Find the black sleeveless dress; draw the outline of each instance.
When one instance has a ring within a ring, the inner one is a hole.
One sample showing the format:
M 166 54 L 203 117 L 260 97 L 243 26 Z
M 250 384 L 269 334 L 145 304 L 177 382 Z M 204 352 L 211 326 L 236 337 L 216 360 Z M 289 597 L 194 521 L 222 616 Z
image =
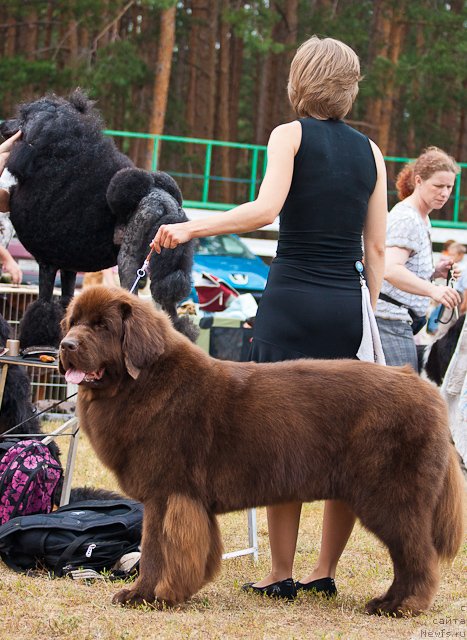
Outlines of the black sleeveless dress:
M 260 302 L 254 328 L 250 359 L 257 362 L 271 362 L 301 358 L 355 358 L 362 338 L 362 304 L 360 278 L 354 263 L 362 258 L 362 233 L 370 197 L 376 184 L 377 172 L 373 154 L 368 138 L 341 121 L 322 121 L 311 118 L 300 119 L 302 127 L 302 140 L 294 161 L 294 170 L 290 190 L 280 215 L 280 228 L 277 254 L 272 263 L 266 288 Z

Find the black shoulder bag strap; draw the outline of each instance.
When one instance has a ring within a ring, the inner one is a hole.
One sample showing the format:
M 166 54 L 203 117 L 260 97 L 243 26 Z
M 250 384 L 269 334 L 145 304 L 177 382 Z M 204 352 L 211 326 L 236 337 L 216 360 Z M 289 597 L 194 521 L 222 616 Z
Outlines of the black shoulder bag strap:
M 383 301 L 391 303 L 399 307 L 404 307 L 406 308 L 404 304 L 399 302 L 387 295 L 383 293 L 379 293 L 379 299 L 382 299 Z

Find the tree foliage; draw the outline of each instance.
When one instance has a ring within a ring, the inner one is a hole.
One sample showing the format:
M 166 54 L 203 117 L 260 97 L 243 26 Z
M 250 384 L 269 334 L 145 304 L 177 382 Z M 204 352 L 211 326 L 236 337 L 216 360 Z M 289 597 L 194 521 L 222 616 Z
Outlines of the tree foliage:
M 297 45 L 314 33 L 341 39 L 354 48 L 360 56 L 364 78 L 349 121 L 380 144 L 385 154 L 415 156 L 425 145 L 438 144 L 461 160 L 467 158 L 467 139 L 464 109 L 466 93 L 465 61 L 467 50 L 465 27 L 467 16 L 464 0 L 362 0 L 358 2 L 339 0 L 179 0 L 173 12 L 174 0 L 4 0 L 0 5 L 0 117 L 9 117 L 16 104 L 51 91 L 64 95 L 79 84 L 97 99 L 109 128 L 159 132 L 264 144 L 272 127 L 294 116 L 287 102 L 286 88 L 289 64 Z M 230 151 L 212 160 L 221 175 L 241 172 L 245 160 L 240 152 Z M 176 155 L 181 172 L 183 163 L 202 174 L 203 168 L 194 149 Z M 129 150 L 139 164 L 147 164 L 148 145 L 133 141 Z M 174 42 L 172 56 L 158 48 L 159 41 Z M 157 100 L 158 94 L 170 80 L 167 99 Z M 231 201 L 236 196 L 225 184 L 223 197 Z

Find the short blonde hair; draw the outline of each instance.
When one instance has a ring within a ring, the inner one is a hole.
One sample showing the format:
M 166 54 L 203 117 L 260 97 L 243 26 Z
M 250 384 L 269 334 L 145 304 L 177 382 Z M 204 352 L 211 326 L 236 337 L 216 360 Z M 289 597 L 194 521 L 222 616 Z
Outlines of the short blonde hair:
M 360 79 L 360 64 L 357 54 L 348 46 L 341 41 L 330 38 L 321 39 L 317 36 L 313 36 L 299 47 L 291 63 L 288 85 L 288 93 L 291 104 L 299 117 L 316 116 L 322 118 L 341 119 L 349 112 L 358 93 L 358 83 Z

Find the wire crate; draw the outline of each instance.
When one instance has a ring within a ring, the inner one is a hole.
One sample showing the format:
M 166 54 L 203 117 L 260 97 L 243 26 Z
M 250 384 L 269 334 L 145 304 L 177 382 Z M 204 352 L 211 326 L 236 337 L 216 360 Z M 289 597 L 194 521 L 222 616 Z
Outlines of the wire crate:
M 38 287 L 27 286 L 21 286 L 15 287 L 7 285 L 0 285 L 0 312 L 10 326 L 10 339 L 17 339 L 19 332 L 19 324 L 28 305 L 38 299 Z
M 22 286 L 0 285 L 0 312 L 10 326 L 10 339 L 18 339 L 20 322 L 28 305 L 38 299 L 38 286 Z M 32 402 L 40 407 L 50 401 L 62 400 L 67 397 L 67 384 L 63 376 L 56 370 L 45 369 L 37 367 L 27 367 L 27 372 L 30 378 L 31 386 Z M 58 291 L 56 296 L 58 299 Z

